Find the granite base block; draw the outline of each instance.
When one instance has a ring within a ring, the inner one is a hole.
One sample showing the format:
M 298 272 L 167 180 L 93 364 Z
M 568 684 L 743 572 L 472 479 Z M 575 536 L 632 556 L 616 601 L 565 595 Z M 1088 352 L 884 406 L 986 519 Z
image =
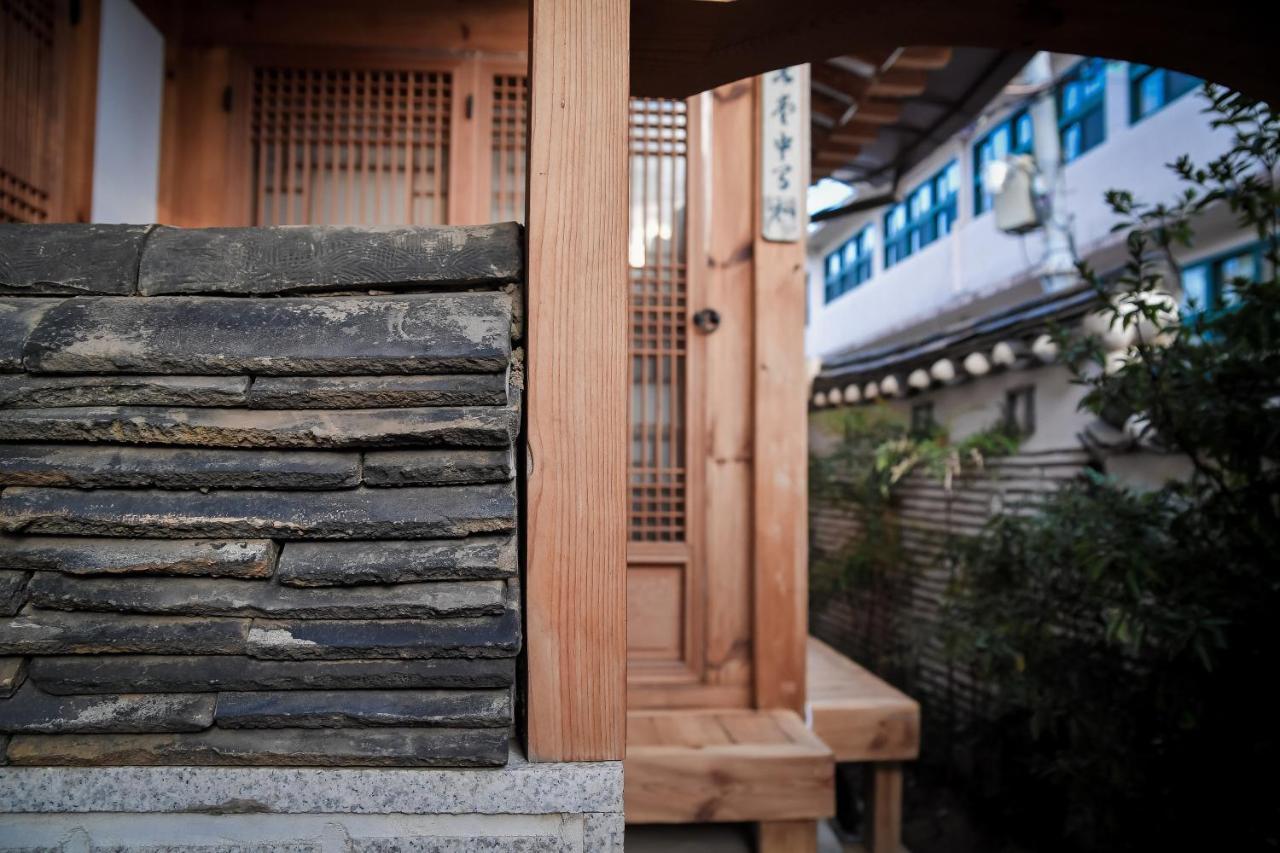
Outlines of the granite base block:
M 623 850 L 622 767 L 620 762 L 530 764 L 514 748 L 507 767 L 492 769 L 219 768 L 209 767 L 0 768 L 0 852 L 37 849 L 73 853 L 98 849 L 125 851 L 288 851 L 292 853 L 350 853 L 369 851 L 551 851 L 619 853 Z

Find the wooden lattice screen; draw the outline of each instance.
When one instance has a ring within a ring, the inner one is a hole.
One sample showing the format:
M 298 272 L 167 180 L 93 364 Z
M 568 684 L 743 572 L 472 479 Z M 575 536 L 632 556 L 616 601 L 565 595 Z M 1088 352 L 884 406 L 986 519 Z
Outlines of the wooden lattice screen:
M 0 0 L 0 222 L 45 222 L 51 217 L 56 174 L 57 110 L 55 20 L 57 5 L 46 0 Z
M 684 542 L 687 535 L 687 462 L 686 458 L 688 319 L 686 236 L 687 117 L 685 101 L 660 99 L 632 99 L 630 115 L 630 180 L 629 253 L 631 289 L 631 380 L 630 539 L 639 542 Z
M 447 223 L 451 76 L 448 72 L 423 70 L 365 70 L 266 67 L 254 69 L 252 140 L 254 223 L 260 225 L 313 224 L 401 224 L 428 225 Z
M 490 214 L 493 221 L 524 221 L 525 203 L 528 79 L 526 75 L 496 74 L 492 79 L 491 197 Z

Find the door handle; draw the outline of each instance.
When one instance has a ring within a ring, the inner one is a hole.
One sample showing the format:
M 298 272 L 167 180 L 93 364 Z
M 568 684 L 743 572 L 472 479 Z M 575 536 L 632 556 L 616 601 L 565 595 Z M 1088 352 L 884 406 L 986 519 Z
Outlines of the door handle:
M 721 321 L 721 317 L 718 311 L 712 308 L 705 308 L 696 312 L 692 318 L 693 323 L 699 331 L 705 334 L 709 334 L 717 330 Z

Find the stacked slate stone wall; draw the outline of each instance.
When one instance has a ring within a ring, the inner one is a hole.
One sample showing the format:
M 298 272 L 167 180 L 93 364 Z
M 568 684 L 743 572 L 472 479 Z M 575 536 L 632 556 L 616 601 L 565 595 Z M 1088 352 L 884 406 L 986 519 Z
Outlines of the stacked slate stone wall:
M 187 764 L 486 766 L 507 762 L 515 660 L 520 644 L 514 444 L 519 426 L 519 285 L 523 269 L 517 224 L 484 227 L 374 230 L 345 228 L 179 229 L 150 226 L 0 226 L 0 762 L 16 765 Z

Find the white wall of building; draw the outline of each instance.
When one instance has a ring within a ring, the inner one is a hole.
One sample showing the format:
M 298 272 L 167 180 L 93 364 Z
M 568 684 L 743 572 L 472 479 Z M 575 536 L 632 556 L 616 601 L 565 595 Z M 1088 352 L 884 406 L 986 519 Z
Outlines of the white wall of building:
M 99 56 L 97 113 L 95 134 L 92 221 L 111 223 L 149 223 L 155 221 L 160 149 L 160 124 L 164 70 L 164 38 L 129 0 L 103 0 Z
M 959 159 L 961 175 L 957 223 L 950 234 L 885 270 L 883 250 L 884 208 L 837 220 L 809 236 L 809 323 L 806 334 L 807 354 L 821 357 L 895 337 L 935 318 L 957 321 L 1039 293 L 1034 271 L 1043 257 L 1044 241 L 1040 232 L 1021 237 L 998 232 L 991 211 L 974 216 L 973 146 L 1016 107 L 987 116 L 939 147 L 931 156 L 904 176 L 898 188 L 902 198 L 952 159 Z M 1166 166 L 1183 153 L 1202 164 L 1224 150 L 1230 139 L 1229 130 L 1212 130 L 1202 112 L 1207 103 L 1197 89 L 1131 125 L 1128 63 L 1114 61 L 1108 68 L 1105 98 L 1106 140 L 1064 167 L 1065 198 L 1060 199 L 1071 218 L 1077 251 L 1102 273 L 1123 263 L 1122 236 L 1110 233 L 1115 220 L 1103 199 L 1107 189 L 1125 188 L 1148 200 L 1167 200 L 1180 190 L 1179 182 Z M 826 256 L 870 222 L 877 234 L 871 279 L 824 305 L 824 264 Z M 1235 241 L 1246 240 L 1227 219 L 1206 223 L 1198 245 L 1228 248 Z M 1058 57 L 1057 67 L 1070 67 L 1074 59 Z

